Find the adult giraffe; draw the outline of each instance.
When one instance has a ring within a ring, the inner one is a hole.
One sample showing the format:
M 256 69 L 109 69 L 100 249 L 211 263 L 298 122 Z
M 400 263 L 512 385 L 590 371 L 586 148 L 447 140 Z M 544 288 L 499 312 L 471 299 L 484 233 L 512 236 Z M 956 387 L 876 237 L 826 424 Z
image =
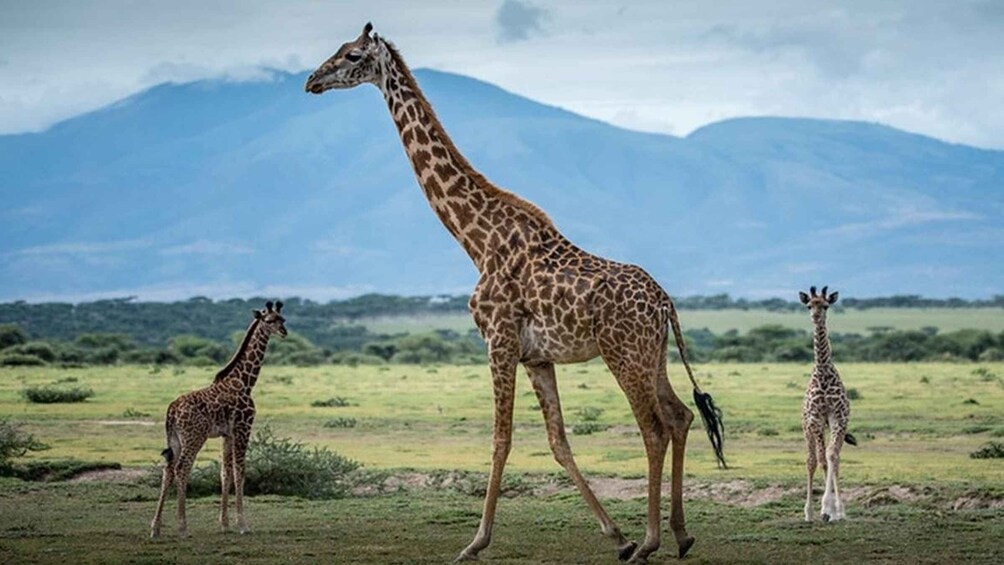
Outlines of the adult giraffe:
M 682 558 L 695 542 L 686 532 L 682 500 L 683 467 L 686 441 L 693 414 L 672 390 L 666 372 L 666 354 L 670 325 L 694 389 L 694 395 L 719 462 L 723 466 L 720 414 L 707 394 L 701 392 L 686 361 L 686 353 L 673 301 L 642 268 L 604 259 L 582 251 L 564 237 L 540 208 L 494 185 L 471 166 L 450 139 L 395 46 L 372 32 L 372 24 L 367 24 L 358 38 L 345 44 L 307 79 L 305 91 L 315 94 L 372 83 L 381 90 L 419 182 L 434 211 L 474 262 L 481 276 L 470 300 L 470 309 L 488 347 L 495 402 L 492 464 L 480 527 L 473 541 L 460 553 L 458 560 L 474 559 L 489 544 L 504 465 L 510 452 L 516 367 L 523 363 L 541 405 L 554 458 L 565 468 L 600 523 L 603 533 L 617 542 L 619 558 L 642 564 L 659 547 L 661 480 L 666 451 L 672 442 L 672 496 L 670 524 Z M 648 459 L 648 519 L 646 537 L 641 546 L 627 540 L 607 514 L 578 469 L 565 434 L 553 364 L 585 361 L 601 355 L 626 395 L 640 428 Z

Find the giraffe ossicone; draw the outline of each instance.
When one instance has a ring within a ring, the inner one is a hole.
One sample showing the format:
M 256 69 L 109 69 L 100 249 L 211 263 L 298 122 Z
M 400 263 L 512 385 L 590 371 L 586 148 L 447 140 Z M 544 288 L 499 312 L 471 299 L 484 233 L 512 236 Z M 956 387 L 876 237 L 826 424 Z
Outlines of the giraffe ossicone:
M 848 432 L 850 405 L 846 391 L 836 368 L 833 364 L 826 321 L 827 309 L 838 300 L 838 292 L 828 294 L 825 285 L 818 295 L 814 285 L 809 293 L 799 292 L 800 301 L 809 309 L 814 327 L 813 344 L 815 361 L 804 398 L 802 416 L 802 425 L 806 443 L 806 464 L 807 478 L 804 516 L 806 521 L 813 522 L 813 479 L 816 468 L 820 464 L 824 467 L 825 479 L 824 493 L 821 503 L 821 518 L 825 521 L 838 521 L 847 518 L 839 491 L 839 459 L 843 443 L 857 444 L 856 439 Z M 828 445 L 825 436 L 827 427 L 831 433 Z
M 169 405 L 165 420 L 166 448 L 161 452 L 165 459 L 161 488 L 155 515 L 151 523 L 151 537 L 160 536 L 163 509 L 170 487 L 176 485 L 178 503 L 177 512 L 177 527 L 180 536 L 187 537 L 186 496 L 187 483 L 196 457 L 208 438 L 222 437 L 221 483 L 222 489 L 219 522 L 224 533 L 229 529 L 229 491 L 233 487 L 239 532 L 249 532 L 243 505 L 244 463 L 256 411 L 252 396 L 271 335 L 287 336 L 281 302 L 267 302 L 265 310 L 253 310 L 253 319 L 246 332 L 241 344 L 231 359 L 216 375 L 214 381 L 210 386 L 182 395 Z
M 667 377 L 667 350 L 672 330 L 719 465 L 723 466 L 721 417 L 710 396 L 699 389 L 688 362 L 677 313 L 669 295 L 640 267 L 616 262 L 584 252 L 563 236 L 544 212 L 532 203 L 492 184 L 472 166 L 453 143 L 399 52 L 367 24 L 357 38 L 344 44 L 307 79 L 304 91 L 315 94 L 371 83 L 380 89 L 419 183 L 435 214 L 472 260 L 481 275 L 468 306 L 487 345 L 494 390 L 493 454 L 481 521 L 473 541 L 460 553 L 458 560 L 474 559 L 490 542 L 503 471 L 511 446 L 516 366 L 523 364 L 540 404 L 554 458 L 566 470 L 622 558 L 641 564 L 660 546 L 661 482 L 666 452 L 672 444 L 671 516 L 669 521 L 681 558 L 695 542 L 685 528 L 682 485 L 685 448 L 693 413 L 675 393 Z M 627 539 L 609 517 L 578 468 L 566 436 L 555 376 L 555 364 L 587 361 L 601 355 L 627 397 L 641 432 L 648 461 L 648 505 L 646 537 L 640 546 Z

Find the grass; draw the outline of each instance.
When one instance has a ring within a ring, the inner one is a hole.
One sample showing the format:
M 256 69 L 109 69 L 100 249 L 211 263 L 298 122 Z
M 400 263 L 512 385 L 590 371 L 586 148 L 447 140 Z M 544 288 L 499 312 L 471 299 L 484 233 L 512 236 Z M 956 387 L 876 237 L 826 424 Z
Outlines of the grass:
M 454 470 L 472 473 L 467 490 L 429 489 L 321 502 L 266 495 L 249 500 L 253 536 L 224 536 L 215 532 L 216 497 L 191 500 L 189 515 L 193 540 L 145 540 L 157 489 L 142 484 L 26 483 L 0 478 L 0 505 L 19 512 L 0 512 L 0 561 L 7 563 L 194 562 L 289 563 L 440 563 L 451 559 L 472 537 L 480 514 L 479 490 L 491 456 L 492 382 L 486 366 L 389 366 L 375 367 L 264 368 L 255 393 L 259 423 L 268 423 L 277 435 L 332 450 L 373 470 L 416 470 L 431 476 Z M 1002 501 L 1000 459 L 977 459 L 969 456 L 1004 434 L 1004 385 L 973 372 L 974 364 L 838 364 L 845 383 L 861 392 L 852 406 L 852 428 L 862 445 L 843 449 L 842 470 L 844 489 L 884 489 L 901 484 L 938 500 L 849 504 L 850 523 L 803 525 L 798 491 L 804 480 L 800 409 L 810 365 L 698 365 L 697 379 L 725 411 L 727 471 L 717 470 L 709 444 L 697 423 L 690 438 L 686 471 L 687 484 L 746 483 L 763 487 L 777 485 L 794 493 L 749 509 L 699 497 L 687 502 L 688 522 L 699 541 L 692 554 L 692 563 L 833 562 L 837 555 L 894 563 L 1002 562 L 1004 552 L 996 542 L 1004 533 L 1004 507 L 956 510 L 950 501 L 974 494 L 976 499 Z M 25 463 L 74 458 L 140 470 L 158 464 L 164 444 L 162 421 L 167 404 L 180 394 L 212 382 L 213 368 L 192 368 L 177 372 L 136 366 L 87 369 L 0 368 L 0 417 L 16 421 L 51 449 L 24 457 Z M 492 563 L 615 563 L 615 557 L 577 493 L 565 483 L 565 489 L 502 500 L 493 545 L 482 555 Z M 567 425 L 595 424 L 597 432 L 570 438 L 579 466 L 588 477 L 640 478 L 647 472 L 642 444 L 623 394 L 604 366 L 596 362 L 557 369 Z M 514 445 L 506 476 L 513 493 L 522 492 L 523 477 L 564 477 L 551 455 L 535 397 L 521 370 L 516 390 Z M 87 402 L 68 405 L 28 404 L 19 391 L 71 376 L 96 391 Z M 644 529 L 641 499 L 606 501 L 607 508 L 628 535 L 638 538 Z M 683 398 L 689 399 L 689 388 L 680 366 L 670 365 L 671 380 Z M 334 410 L 310 407 L 314 399 L 351 398 L 351 404 Z M 670 563 L 675 550 L 668 535 L 653 563 Z M 211 440 L 199 458 L 204 463 L 219 456 L 219 440 Z M 982 363 L 988 372 L 1004 375 L 1004 363 Z M 334 418 L 356 425 L 324 426 Z

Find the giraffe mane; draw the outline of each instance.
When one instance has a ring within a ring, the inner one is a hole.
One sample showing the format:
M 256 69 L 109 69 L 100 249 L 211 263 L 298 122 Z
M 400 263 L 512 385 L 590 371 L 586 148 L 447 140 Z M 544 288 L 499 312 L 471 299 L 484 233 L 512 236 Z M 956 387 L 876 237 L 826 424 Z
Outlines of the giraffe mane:
M 433 127 L 455 161 L 461 168 L 461 173 L 466 175 L 488 194 L 505 203 L 524 211 L 547 226 L 556 229 L 551 219 L 541 208 L 529 201 L 511 192 L 498 187 L 472 166 L 463 154 L 452 141 L 408 66 L 393 43 L 382 37 L 377 38 L 387 49 L 392 59 L 415 93 L 417 101 L 425 112 L 430 116 Z
M 228 362 L 216 375 L 214 379 L 214 383 L 221 381 L 235 368 L 238 362 L 242 357 L 246 350 L 256 329 L 260 322 L 258 319 L 254 319 L 249 326 L 242 342 L 240 346 Z

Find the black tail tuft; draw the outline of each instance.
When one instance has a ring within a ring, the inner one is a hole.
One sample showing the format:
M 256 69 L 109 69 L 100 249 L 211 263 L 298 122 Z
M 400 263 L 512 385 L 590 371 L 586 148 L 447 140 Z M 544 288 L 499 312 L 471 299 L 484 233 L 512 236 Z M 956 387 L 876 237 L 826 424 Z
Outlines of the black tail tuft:
M 702 418 L 706 432 L 713 447 L 719 468 L 728 469 L 723 453 L 723 443 L 724 425 L 722 419 L 722 412 L 715 404 L 710 394 L 702 392 L 698 389 L 694 389 L 693 395 L 695 403 Z
M 853 446 L 857 446 L 858 444 L 857 440 L 856 439 L 852 434 L 848 433 L 846 433 L 844 439 L 844 441 L 848 444 Z
M 161 455 L 163 456 L 167 463 L 173 462 L 174 456 L 173 450 L 169 447 L 165 448 L 167 449 L 162 450 Z

